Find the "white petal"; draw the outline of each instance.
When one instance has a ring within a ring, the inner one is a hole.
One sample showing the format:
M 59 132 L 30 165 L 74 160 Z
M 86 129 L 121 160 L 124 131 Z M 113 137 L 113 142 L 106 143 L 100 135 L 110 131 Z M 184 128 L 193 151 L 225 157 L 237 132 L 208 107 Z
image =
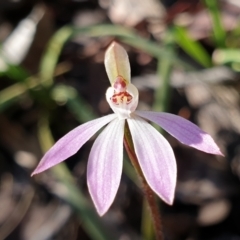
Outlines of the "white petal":
M 87 169 L 87 180 L 89 191 L 95 206 L 98 212 L 101 216 L 108 210 L 112 203 L 116 195 L 117 191 L 119 187 L 121 177 L 123 160 L 123 142 L 124 126 L 125 120 L 116 119 L 108 125 L 98 137 L 94 143 L 90 153 Z
M 106 52 L 105 55 L 105 61 L 104 61 L 107 74 L 109 79 L 112 85 L 117 77 L 118 76 L 122 76 L 129 84 L 131 80 L 130 77 L 130 66 L 128 57 L 127 53 L 124 48 L 115 42 L 113 42 L 109 47 Z
M 136 154 L 140 165 L 144 175 L 149 185 L 156 193 L 160 197 L 169 204 L 172 204 L 174 197 L 175 188 L 176 184 L 176 178 L 177 172 L 176 167 L 176 163 L 173 151 L 170 145 L 166 139 L 154 128 L 151 125 L 141 118 L 135 116 L 131 119 L 127 119 L 132 137 Z
M 132 96 L 132 101 L 129 103 L 122 103 L 117 105 L 114 103 L 113 103 L 111 99 L 114 94 L 114 89 L 113 87 L 109 87 L 106 92 L 106 99 L 113 111 L 117 114 L 120 119 L 126 119 L 131 117 L 131 113 L 135 111 L 136 107 L 137 109 L 139 95 L 138 90 L 133 84 L 128 84 L 127 87 L 126 91 Z

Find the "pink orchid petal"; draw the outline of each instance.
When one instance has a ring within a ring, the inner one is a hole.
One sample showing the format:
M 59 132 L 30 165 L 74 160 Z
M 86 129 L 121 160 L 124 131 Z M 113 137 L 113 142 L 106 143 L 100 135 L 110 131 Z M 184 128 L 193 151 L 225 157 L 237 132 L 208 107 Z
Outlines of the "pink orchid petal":
M 159 132 L 143 119 L 136 116 L 131 119 L 127 119 L 131 133 L 133 141 L 136 154 L 140 165 L 144 175 L 149 185 L 156 193 L 161 198 L 168 204 L 172 204 L 173 202 L 176 183 L 176 173 L 177 175 L 176 163 L 173 151 L 169 143 Z
M 202 151 L 212 154 L 223 155 L 211 136 L 202 130 L 197 126 L 191 122 L 179 116 L 174 115 L 169 113 L 162 113 L 146 111 L 136 111 L 135 113 L 140 116 L 149 120 L 157 124 L 170 134 L 177 139 L 182 143 L 195 148 Z
M 123 160 L 123 142 L 124 126 L 125 120 L 121 119 L 116 119 L 108 125 L 98 137 L 94 143 L 90 153 L 87 169 L 87 180 L 89 191 L 95 206 L 100 216 L 102 216 L 108 210 L 112 203 L 116 195 L 117 191 L 119 187 L 121 177 Z
M 48 169 L 53 166 L 63 161 L 76 153 L 82 146 L 85 143 L 101 128 L 118 116 L 115 114 L 111 114 L 106 116 L 105 116 L 88 122 L 79 126 L 71 131 L 55 143 L 55 145 L 47 151 L 38 165 L 32 174 L 32 175 L 37 174 Z

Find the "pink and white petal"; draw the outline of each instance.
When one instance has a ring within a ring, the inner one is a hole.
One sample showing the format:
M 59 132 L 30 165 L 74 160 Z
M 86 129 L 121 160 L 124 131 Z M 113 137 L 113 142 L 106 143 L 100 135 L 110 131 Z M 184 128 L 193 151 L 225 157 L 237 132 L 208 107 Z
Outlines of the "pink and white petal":
M 32 175 L 40 173 L 61 162 L 73 155 L 81 148 L 83 144 L 87 142 L 97 131 L 118 116 L 115 114 L 111 114 L 106 116 L 90 121 L 77 127 L 68 133 L 55 143 L 55 145 L 47 151 L 36 168 L 33 172 Z
M 173 114 L 167 113 L 162 113 L 147 111 L 136 111 L 135 113 L 140 116 L 153 122 L 157 124 L 170 134 L 177 139 L 182 143 L 195 148 L 202 151 L 212 154 L 223 155 L 211 136 L 202 130 L 197 126 L 191 122 L 179 116 Z
M 173 203 L 176 183 L 176 179 L 177 171 L 175 157 L 172 149 L 170 145 L 166 139 L 153 127 L 143 119 L 135 116 L 131 119 L 127 119 L 128 123 L 132 137 L 135 150 L 138 160 L 146 180 L 151 188 L 155 191 L 158 196 L 163 199 L 166 203 L 171 204 Z
M 116 195 L 117 191 L 119 187 L 121 177 L 123 160 L 123 142 L 124 126 L 125 120 L 121 119 L 115 119 L 108 125 L 98 137 L 94 143 L 91 150 L 88 162 L 87 171 L 87 182 L 90 194 L 94 204 L 100 216 L 106 213 L 113 201 Z

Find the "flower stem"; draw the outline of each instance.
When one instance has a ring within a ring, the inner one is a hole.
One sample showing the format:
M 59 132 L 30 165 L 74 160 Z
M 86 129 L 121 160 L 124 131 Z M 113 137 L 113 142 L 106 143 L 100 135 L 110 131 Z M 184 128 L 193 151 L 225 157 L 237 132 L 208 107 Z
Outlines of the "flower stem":
M 133 143 L 129 128 L 127 122 L 125 124 L 124 141 L 124 145 L 130 160 L 136 171 L 141 180 L 143 186 L 143 190 L 145 195 L 151 212 L 152 220 L 154 226 L 156 238 L 158 240 L 163 240 L 162 226 L 161 219 L 159 211 L 157 204 L 155 195 L 153 191 L 148 184 L 144 176 L 140 166 L 136 155 L 135 152 Z

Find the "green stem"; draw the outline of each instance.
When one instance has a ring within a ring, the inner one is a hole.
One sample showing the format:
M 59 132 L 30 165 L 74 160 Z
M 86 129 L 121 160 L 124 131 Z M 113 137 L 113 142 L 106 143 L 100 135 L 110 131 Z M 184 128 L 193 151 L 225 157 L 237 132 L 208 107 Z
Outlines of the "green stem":
M 163 240 L 162 226 L 161 219 L 154 192 L 152 190 L 148 184 L 144 176 L 135 153 L 134 146 L 132 140 L 132 139 L 129 128 L 127 123 L 125 124 L 124 141 L 124 145 L 127 152 L 130 160 L 142 182 L 143 190 L 147 200 L 150 210 L 155 231 L 156 237 L 157 240 Z

